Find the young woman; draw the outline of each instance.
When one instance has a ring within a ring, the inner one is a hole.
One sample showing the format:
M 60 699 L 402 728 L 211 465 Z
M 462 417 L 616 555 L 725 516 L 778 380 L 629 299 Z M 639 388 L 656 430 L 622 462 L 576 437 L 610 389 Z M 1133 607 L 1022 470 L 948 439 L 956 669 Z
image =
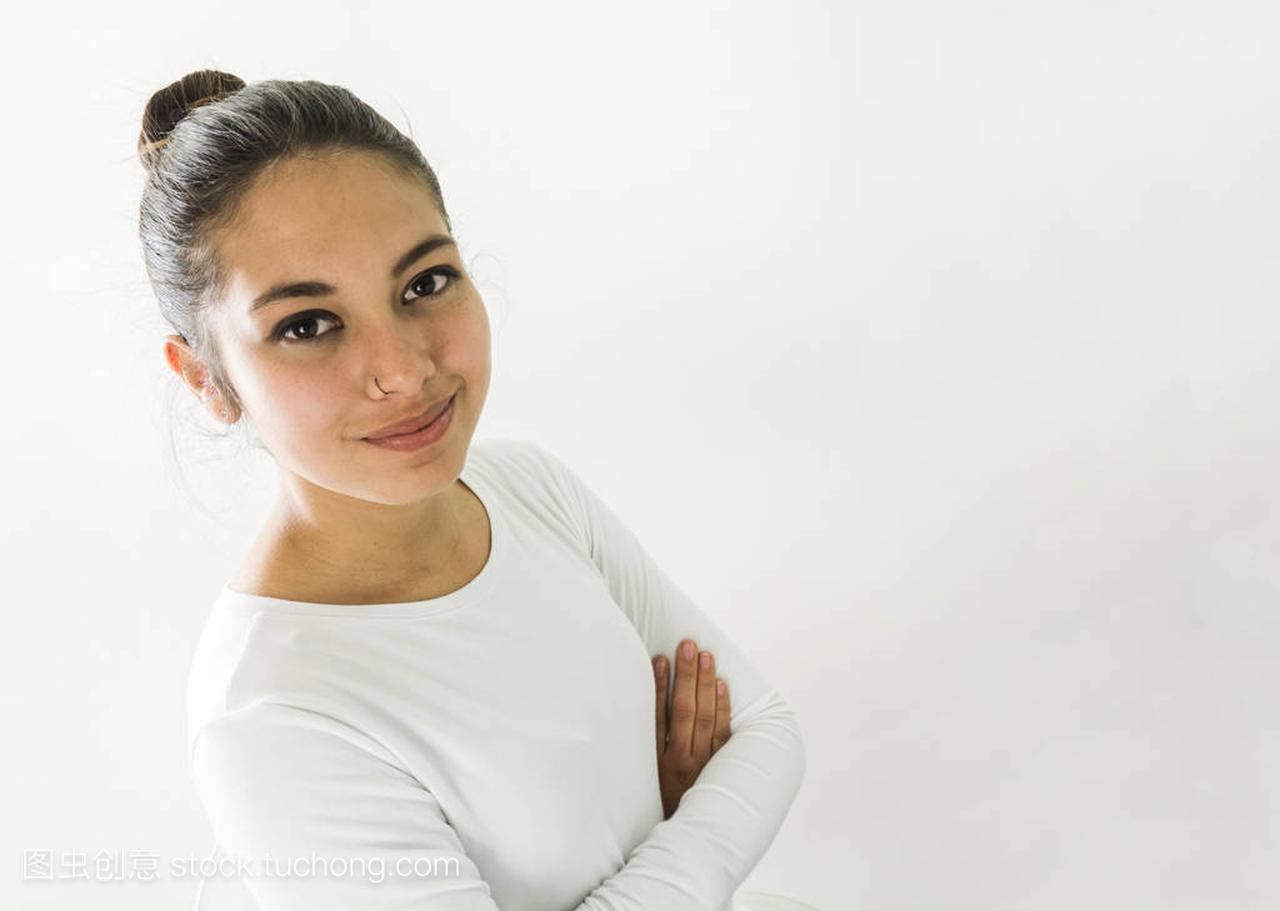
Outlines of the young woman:
M 139 150 L 148 172 L 139 214 L 144 260 L 164 315 L 177 332 L 164 342 L 165 360 L 220 422 L 246 421 L 279 467 L 280 486 L 268 520 L 215 601 L 195 652 L 188 683 L 188 745 L 193 780 L 228 866 L 205 882 L 201 907 L 216 907 L 218 895 L 269 911 L 409 909 L 535 911 L 634 909 L 713 911 L 724 907 L 772 841 L 804 776 L 804 749 L 793 712 L 731 641 L 668 579 L 617 516 L 560 460 L 536 442 L 508 439 L 472 440 L 490 379 L 490 334 L 484 304 L 462 263 L 437 178 L 413 142 L 346 89 L 317 82 L 244 81 L 218 71 L 199 71 L 154 94 L 145 111 Z M 675 656 L 671 706 L 666 655 Z

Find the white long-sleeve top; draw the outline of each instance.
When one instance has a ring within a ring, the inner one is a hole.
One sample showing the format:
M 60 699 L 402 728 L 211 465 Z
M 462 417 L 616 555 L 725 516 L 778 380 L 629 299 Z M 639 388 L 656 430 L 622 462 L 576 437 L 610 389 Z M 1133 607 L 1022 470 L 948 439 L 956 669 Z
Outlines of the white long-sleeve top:
M 664 574 L 621 520 L 560 460 L 531 440 L 473 440 L 460 478 L 482 501 L 492 525 L 490 555 L 477 577 L 443 597 L 402 603 L 339 605 L 292 601 L 236 592 L 225 585 L 210 611 L 192 661 L 187 694 L 190 773 L 216 838 L 223 869 L 203 882 L 199 908 L 256 907 L 265 911 L 715 911 L 724 907 L 770 845 L 802 781 L 806 758 L 796 718 L 779 693 L 708 617 Z M 716 655 L 717 675 L 729 681 L 732 733 L 664 822 L 656 759 L 652 656 L 671 656 L 686 636 Z

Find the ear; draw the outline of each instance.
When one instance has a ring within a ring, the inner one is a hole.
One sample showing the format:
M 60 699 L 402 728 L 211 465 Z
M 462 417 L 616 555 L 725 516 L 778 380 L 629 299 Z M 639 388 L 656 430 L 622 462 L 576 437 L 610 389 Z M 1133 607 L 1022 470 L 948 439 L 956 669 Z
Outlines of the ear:
M 239 409 L 227 401 L 212 382 L 206 365 L 200 361 L 180 335 L 171 334 L 164 340 L 163 353 L 166 363 L 193 392 L 213 417 L 220 422 L 228 424 L 234 423 L 239 417 Z

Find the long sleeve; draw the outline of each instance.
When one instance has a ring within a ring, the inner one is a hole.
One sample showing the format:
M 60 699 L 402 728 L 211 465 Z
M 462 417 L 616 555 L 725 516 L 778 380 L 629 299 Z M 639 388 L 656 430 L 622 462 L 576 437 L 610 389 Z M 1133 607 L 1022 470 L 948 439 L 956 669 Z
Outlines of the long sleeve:
M 240 879 L 260 911 L 499 911 L 489 888 L 432 794 L 371 740 L 338 720 L 293 706 L 258 701 L 240 708 L 202 729 L 192 752 L 192 776 L 224 855 L 239 867 Z M 732 893 L 754 866 L 780 826 L 803 772 L 803 755 L 790 711 L 770 690 L 733 713 L 734 734 L 712 758 L 671 819 L 658 823 L 629 856 L 624 867 L 588 894 L 573 911 L 712 911 L 727 908 Z M 691 630 L 711 638 L 710 625 Z
M 616 514 L 561 461 L 536 443 L 533 448 L 555 477 L 581 525 L 578 530 L 613 597 L 642 638 L 650 656 L 673 654 L 679 641 L 687 636 L 716 656 L 717 675 L 729 681 L 732 706 L 730 740 L 713 755 L 670 819 L 658 823 L 628 857 L 625 866 L 591 893 L 580 906 L 591 911 L 708 911 L 723 908 L 772 843 L 800 786 L 805 768 L 804 749 L 797 720 L 786 702 L 708 616 L 669 579 Z
M 804 755 L 796 720 L 780 696 L 711 621 L 663 575 L 626 528 L 568 469 L 535 445 L 495 441 L 479 447 L 463 471 L 492 518 L 492 549 L 482 574 L 451 595 L 412 603 L 332 606 L 223 591 L 200 639 L 188 685 L 191 776 L 223 856 L 239 864 L 234 899 L 250 898 L 260 911 L 728 911 L 731 896 L 763 855 L 783 821 L 803 775 Z M 731 739 L 714 755 L 669 821 L 661 819 L 652 736 L 652 675 L 645 655 L 670 654 L 685 636 L 714 652 L 733 701 Z M 211 888 L 210 900 L 234 897 Z
M 348 725 L 309 710 L 267 702 L 254 702 L 204 727 L 192 748 L 192 776 L 222 850 L 233 863 L 241 864 L 240 878 L 261 911 L 403 911 L 499 911 L 488 888 L 432 794 L 398 766 L 382 748 Z

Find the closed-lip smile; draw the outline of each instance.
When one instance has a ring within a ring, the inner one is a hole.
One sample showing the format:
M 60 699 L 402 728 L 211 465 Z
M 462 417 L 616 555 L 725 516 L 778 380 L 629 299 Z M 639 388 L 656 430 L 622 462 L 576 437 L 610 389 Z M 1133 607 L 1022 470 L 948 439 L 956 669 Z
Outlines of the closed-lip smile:
M 439 417 L 454 398 L 455 393 L 449 396 L 407 418 L 385 426 L 361 438 L 373 440 L 404 434 L 417 430 Z

